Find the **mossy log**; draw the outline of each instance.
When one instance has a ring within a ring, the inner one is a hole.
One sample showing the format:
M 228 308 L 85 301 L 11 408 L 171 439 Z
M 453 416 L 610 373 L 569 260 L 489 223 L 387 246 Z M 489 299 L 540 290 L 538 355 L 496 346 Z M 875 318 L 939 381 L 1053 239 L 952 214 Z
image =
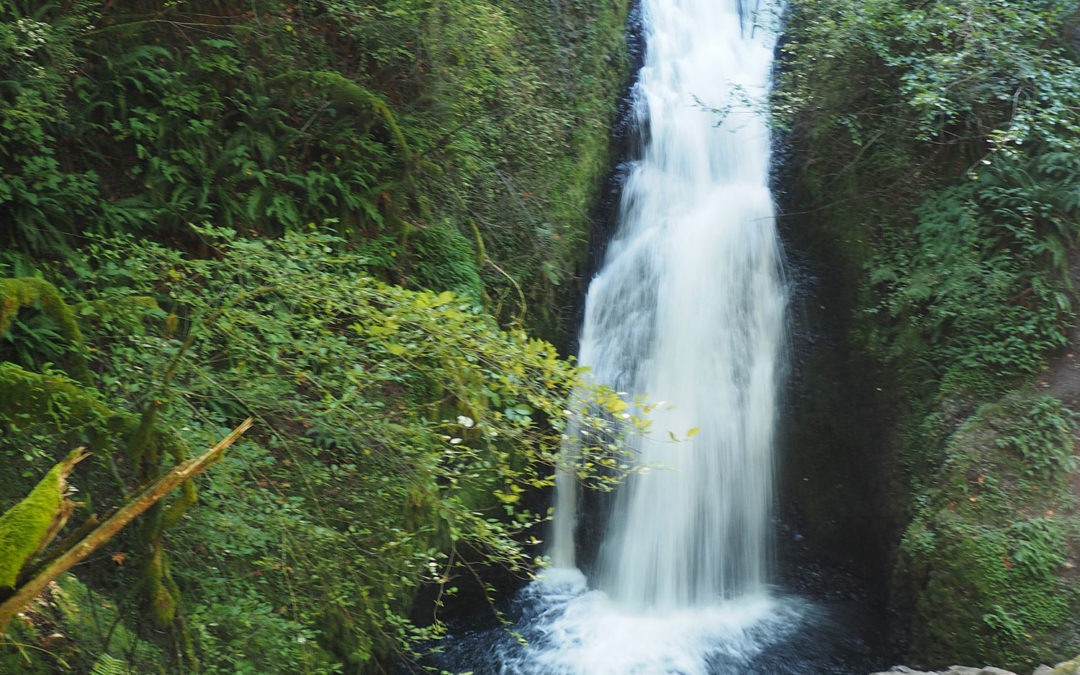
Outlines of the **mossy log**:
M 27 497 L 0 515 L 0 587 L 15 587 L 19 573 L 29 560 L 43 550 L 61 530 L 73 511 L 74 504 L 68 497 L 67 478 L 75 464 L 87 456 L 81 448 L 71 452 L 64 460 L 55 465 L 35 487 Z
M 16 425 L 50 420 L 59 429 L 82 427 L 88 429 L 92 448 L 106 455 L 115 455 L 117 449 L 122 448 L 135 467 L 139 483 L 157 479 L 158 470 L 146 471 L 144 459 L 151 457 L 155 463 L 165 456 L 180 464 L 187 458 L 186 448 L 180 439 L 169 433 L 163 433 L 153 423 L 153 416 L 113 411 L 100 401 L 95 390 L 61 376 L 45 375 L 28 371 L 15 364 L 0 362 L 0 418 L 6 418 Z M 171 583 L 167 573 L 159 573 L 164 567 L 160 545 L 162 533 L 176 525 L 189 507 L 197 501 L 197 491 L 194 483 L 185 482 L 179 497 L 169 505 L 157 508 L 140 532 L 140 546 L 144 553 L 144 591 L 155 608 L 154 616 L 167 624 L 174 612 L 167 608 L 175 605 L 175 593 L 168 590 Z
M 216 445 L 200 456 L 175 466 L 160 478 L 141 489 L 128 503 L 121 507 L 110 517 L 91 531 L 77 543 L 57 557 L 41 571 L 16 590 L 15 594 L 0 604 L 0 635 L 4 634 L 12 618 L 35 597 L 43 591 L 49 583 L 70 569 L 111 538 L 136 517 L 154 505 L 172 490 L 204 471 L 219 460 L 226 448 L 233 444 L 251 425 L 253 420 L 249 417 Z M 172 610 L 167 613 L 167 620 L 172 621 Z M 51 471 L 46 480 L 54 475 Z
M 87 385 L 92 384 L 92 377 L 86 361 L 84 340 L 71 307 L 64 302 L 55 286 L 45 280 L 34 278 L 0 278 L 0 335 L 7 333 L 20 310 L 38 303 L 42 312 L 57 323 L 61 334 L 69 341 L 69 349 L 64 363 L 66 371 L 75 379 Z
M 36 422 L 51 421 L 60 429 L 85 426 L 90 429 L 91 449 L 111 453 L 115 445 L 128 445 L 128 455 L 140 456 L 147 445 L 154 445 L 155 456 L 162 452 L 178 462 L 185 458 L 185 446 L 173 435 L 156 432 L 139 435 L 141 417 L 135 414 L 113 411 L 99 399 L 96 390 L 61 376 L 36 373 L 9 362 L 0 362 L 0 418 L 5 418 L 17 426 Z M 130 448 L 137 443 L 143 444 L 143 448 Z

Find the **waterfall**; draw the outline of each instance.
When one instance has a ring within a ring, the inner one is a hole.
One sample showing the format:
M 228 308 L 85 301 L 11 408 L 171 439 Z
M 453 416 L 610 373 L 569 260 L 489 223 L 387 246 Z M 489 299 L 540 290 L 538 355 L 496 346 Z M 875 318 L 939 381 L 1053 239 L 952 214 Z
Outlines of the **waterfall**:
M 629 440 L 646 469 L 618 488 L 590 580 L 575 567 L 574 532 L 577 509 L 575 425 L 571 422 L 556 479 L 557 496 L 550 545 L 553 566 L 516 595 L 509 609 L 513 624 L 460 636 L 438 666 L 511 675 L 714 675 L 755 672 L 784 674 L 867 672 L 870 668 L 843 661 L 866 651 L 850 624 L 834 620 L 826 607 L 768 585 L 769 531 L 778 377 L 784 332 L 785 293 L 768 179 L 770 138 L 763 110 L 776 34 L 775 17 L 766 0 L 758 8 L 749 0 L 641 0 L 647 54 L 632 99 L 641 145 L 624 184 L 617 233 L 588 292 L 579 360 L 596 380 L 624 393 L 629 402 L 644 396 L 652 431 Z
M 780 280 L 780 258 L 768 180 L 770 138 L 762 108 L 769 81 L 775 30 L 753 30 L 758 14 L 749 14 L 742 0 L 643 0 L 646 56 L 634 94 L 634 112 L 644 143 L 624 186 L 617 233 L 587 294 L 580 360 L 598 381 L 655 403 L 651 433 L 631 441 L 642 463 L 652 468 L 620 488 L 600 552 L 598 585 L 617 601 L 640 607 L 673 608 L 706 605 L 762 590 L 767 567 L 778 363 L 783 335 L 784 290 Z M 573 487 L 564 477 L 559 486 L 552 556 L 557 565 L 572 564 Z

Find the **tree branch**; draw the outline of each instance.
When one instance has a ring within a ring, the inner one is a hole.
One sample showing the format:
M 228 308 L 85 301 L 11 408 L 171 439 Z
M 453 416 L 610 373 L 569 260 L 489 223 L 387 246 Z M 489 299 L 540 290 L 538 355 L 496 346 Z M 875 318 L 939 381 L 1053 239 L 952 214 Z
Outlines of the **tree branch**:
M 127 504 L 118 509 L 114 514 L 18 589 L 14 595 L 0 605 L 0 635 L 4 635 L 12 618 L 59 576 L 84 559 L 118 532 L 126 525 L 178 486 L 202 472 L 219 460 L 224 450 L 234 443 L 252 424 L 252 418 L 248 418 L 238 426 L 216 445 L 202 455 L 175 466 L 167 473 L 145 487 Z

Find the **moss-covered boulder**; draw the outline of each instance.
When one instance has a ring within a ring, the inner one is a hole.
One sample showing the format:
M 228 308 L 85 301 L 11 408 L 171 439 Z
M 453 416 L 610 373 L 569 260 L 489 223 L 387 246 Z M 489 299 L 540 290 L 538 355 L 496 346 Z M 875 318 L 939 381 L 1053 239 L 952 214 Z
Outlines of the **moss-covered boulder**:
M 947 662 L 990 662 L 1023 671 L 1080 648 L 1080 586 L 1075 575 L 1080 549 L 1080 530 L 1076 517 L 1073 415 L 1054 398 L 1018 395 L 982 407 L 955 432 L 947 444 L 945 459 L 924 505 L 905 532 L 896 569 L 896 586 L 910 603 L 913 616 L 909 657 L 915 663 L 934 666 Z

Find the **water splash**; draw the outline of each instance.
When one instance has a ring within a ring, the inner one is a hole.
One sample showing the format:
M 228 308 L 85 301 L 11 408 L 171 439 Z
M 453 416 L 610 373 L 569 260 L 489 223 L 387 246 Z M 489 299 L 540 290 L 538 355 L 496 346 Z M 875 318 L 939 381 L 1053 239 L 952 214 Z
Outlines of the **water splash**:
M 601 591 L 588 589 L 583 575 L 577 570 L 558 569 L 549 571 L 530 586 L 520 600 L 530 608 L 531 616 L 521 623 L 527 646 L 507 644 L 495 649 L 500 674 L 603 675 L 659 674 L 702 675 L 711 672 L 745 672 L 749 664 L 769 645 L 798 629 L 801 605 L 791 602 L 778 602 L 763 596 L 745 597 L 715 606 L 666 610 L 630 611 Z

